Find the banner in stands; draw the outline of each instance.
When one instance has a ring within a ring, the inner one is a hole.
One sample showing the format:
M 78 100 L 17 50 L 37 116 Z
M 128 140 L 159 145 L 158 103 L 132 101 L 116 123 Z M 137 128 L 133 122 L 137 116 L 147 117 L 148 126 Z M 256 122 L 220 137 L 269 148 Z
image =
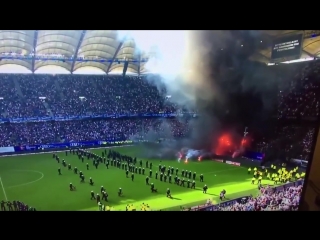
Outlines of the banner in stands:
M 232 165 L 236 166 L 240 166 L 241 164 L 239 162 L 227 161 L 226 162 L 226 163 Z
M 219 159 L 215 159 L 216 162 L 220 162 L 223 163 L 224 161 Z
M 32 151 L 50 149 L 60 149 L 67 148 L 72 147 L 70 148 L 77 147 L 91 147 L 104 145 L 109 144 L 111 144 L 132 143 L 132 141 L 127 141 L 123 138 L 112 138 L 102 141 L 93 141 L 73 142 L 56 143 L 48 144 L 28 145 L 24 145 L 12 147 L 14 152 L 27 151 Z
M 15 152 L 15 151 L 14 147 L 10 146 L 12 147 L 0 147 L 0 153 L 4 153 Z
M 220 204 L 205 206 L 207 205 L 201 205 L 193 207 L 190 209 L 185 209 L 185 211 L 218 211 L 220 206 L 221 207 L 224 208 L 234 204 L 236 203 L 240 203 L 244 201 L 247 201 L 250 196 L 246 196 L 242 197 L 231 200 L 225 202 L 221 202 Z M 299 180 L 297 181 L 288 183 L 277 187 L 271 188 L 271 190 L 276 191 L 281 191 L 287 188 L 289 188 L 293 186 L 296 186 L 303 185 L 304 181 L 305 180 Z
M 19 118 L 12 118 L 0 119 L 0 122 L 3 123 L 7 122 L 12 123 L 34 122 L 58 121 L 64 121 L 79 120 L 96 119 L 100 119 L 102 118 L 107 119 L 122 118 L 143 117 L 162 117 L 166 118 L 175 117 L 192 117 L 194 118 L 198 116 L 196 114 L 190 113 L 177 114 L 173 113 L 172 114 L 160 113 L 155 113 L 153 114 L 106 114 L 100 115 L 78 116 L 56 117 L 41 117 Z

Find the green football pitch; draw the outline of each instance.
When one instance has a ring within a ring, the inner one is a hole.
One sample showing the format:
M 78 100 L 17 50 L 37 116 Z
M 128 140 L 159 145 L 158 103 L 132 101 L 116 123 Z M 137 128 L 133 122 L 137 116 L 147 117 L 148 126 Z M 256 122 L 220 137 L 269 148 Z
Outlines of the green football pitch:
M 215 203 L 220 202 L 218 195 L 223 188 L 228 192 L 226 196 L 229 200 L 234 198 L 257 193 L 257 185 L 251 185 L 252 176 L 247 174 L 247 169 L 242 167 L 234 166 L 214 161 L 191 161 L 187 163 L 179 162 L 175 159 L 167 160 L 149 159 L 142 159 L 144 167 L 146 160 L 153 161 L 153 177 L 158 168 L 158 164 L 179 168 L 179 175 L 183 169 L 197 173 L 196 189 L 193 190 L 151 178 L 150 182 L 158 189 L 158 193 L 151 193 L 150 188 L 145 182 L 146 175 L 135 174 L 134 182 L 125 176 L 125 171 L 111 166 L 107 169 L 102 163 L 96 170 L 89 159 L 82 162 L 74 155 L 65 156 L 65 152 L 59 152 L 59 157 L 66 160 L 67 164 L 71 164 L 72 168 L 76 167 L 83 172 L 87 180 L 91 177 L 96 185 L 92 186 L 87 183 L 80 183 L 79 176 L 55 161 L 52 157 L 52 153 L 4 157 L 0 158 L 0 200 L 19 200 L 39 210 L 99 210 L 96 201 L 90 199 L 90 192 L 100 193 L 100 187 L 104 186 L 109 196 L 106 205 L 115 210 L 124 211 L 127 204 L 133 204 L 138 211 L 142 203 L 148 204 L 152 210 L 178 210 L 181 206 L 188 207 L 205 203 L 209 198 Z M 119 147 L 113 149 L 127 155 L 134 156 L 140 150 L 138 146 L 131 147 Z M 166 188 L 170 188 L 173 199 L 166 198 Z M 73 183 L 77 187 L 76 191 L 69 191 L 69 183 Z M 201 191 L 205 183 L 209 188 L 206 195 Z M 93 149 L 92 152 L 100 155 L 104 149 Z M 123 196 L 119 197 L 117 193 L 120 186 L 123 190 Z M 204 174 L 204 183 L 199 182 L 199 174 Z M 88 161 L 90 169 L 86 170 L 85 165 Z M 62 175 L 58 175 L 59 166 L 62 170 Z M 263 183 L 270 183 L 267 179 Z

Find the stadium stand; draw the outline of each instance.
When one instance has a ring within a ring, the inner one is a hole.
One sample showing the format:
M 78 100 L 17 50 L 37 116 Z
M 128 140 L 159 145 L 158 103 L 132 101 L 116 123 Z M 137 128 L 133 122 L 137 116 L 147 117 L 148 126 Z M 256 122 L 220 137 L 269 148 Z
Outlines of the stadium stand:
M 292 186 L 276 191 L 269 187 L 261 188 L 260 193 L 257 197 L 251 197 L 247 199 L 244 199 L 228 206 L 219 206 L 213 210 L 220 211 L 294 211 L 298 210 L 302 188 L 303 184 L 298 186 Z
M 132 76 L 128 76 L 124 78 L 118 76 L 114 76 L 52 75 L 34 75 L 2 74 L 0 78 L 2 85 L 0 92 L 2 108 L 1 115 L 9 118 L 22 117 L 39 117 L 51 115 L 56 116 L 62 116 L 106 114 L 125 114 L 162 113 L 172 113 L 176 112 L 176 106 L 166 100 L 164 90 L 161 95 L 156 86 L 148 82 L 144 77 Z M 38 99 L 42 97 L 46 100 Z
M 85 115 L 92 115 L 106 113 L 114 114 L 139 113 L 173 113 L 179 111 L 176 106 L 167 101 L 165 89 L 159 89 L 150 81 L 138 76 L 105 76 L 71 75 L 1 74 L 0 79 L 2 86 L 0 93 L 1 114 L 2 118 L 28 117 Z M 275 66 L 273 70 L 278 71 L 283 81 L 282 90 L 279 91 L 278 119 L 293 119 L 305 116 L 313 119 L 319 116 L 319 81 L 318 73 L 320 65 L 318 61 Z M 36 123 L 8 125 L 0 125 L 2 137 L 1 146 L 7 146 L 13 143 L 27 144 L 46 143 L 54 141 L 73 141 L 93 139 L 97 137 L 107 137 L 99 130 L 105 128 L 103 121 L 90 121 L 86 123 L 80 122 Z M 311 143 L 315 132 L 314 128 L 307 128 L 299 126 L 284 126 L 277 129 L 276 134 L 272 140 L 259 144 L 260 150 L 264 152 L 273 152 L 278 149 L 285 149 L 286 156 L 301 159 L 307 159 L 311 150 Z M 115 132 L 110 131 L 111 127 L 109 127 L 109 137 L 121 135 L 133 136 L 139 132 L 144 125 L 144 132 L 154 129 L 160 133 L 159 126 L 159 120 L 148 120 L 125 120 L 115 124 L 116 120 L 109 121 L 110 125 L 122 130 Z M 190 130 L 187 125 L 181 126 L 180 122 L 172 119 L 168 121 L 175 129 L 170 133 L 175 137 L 181 137 Z M 65 136 L 66 129 L 75 129 L 72 136 Z M 88 127 L 90 123 L 92 132 L 88 135 Z M 56 129 L 61 129 L 59 134 Z M 21 131 L 21 136 L 16 134 Z M 42 97 L 46 99 L 38 99 Z M 133 126 L 130 130 L 129 126 Z
M 314 136 L 315 132 L 315 127 L 307 127 L 295 125 L 287 125 L 276 128 L 274 137 L 268 141 L 263 142 L 259 143 L 258 147 L 258 151 L 266 153 L 266 155 L 271 155 L 268 158 L 274 159 L 279 158 L 283 158 L 284 156 L 288 160 L 292 158 L 304 160 L 309 160 L 310 155 Z
M 278 74 L 279 90 L 278 96 L 277 117 L 279 121 L 275 130 L 271 138 L 259 143 L 257 147 L 258 151 L 266 153 L 269 160 L 282 158 L 291 159 L 291 158 L 305 160 L 309 160 L 317 122 L 319 118 L 320 108 L 319 104 L 320 88 L 320 79 L 319 75 L 320 65 L 320 61 L 310 61 L 291 64 L 284 64 L 270 67 Z
M 0 147 L 24 145 L 43 144 L 66 142 L 90 141 L 100 139 L 122 138 L 123 139 L 143 139 L 151 132 L 155 134 L 157 138 L 180 138 L 186 136 L 191 130 L 186 119 L 183 121 L 174 119 L 160 120 L 162 119 L 122 119 L 118 120 L 96 120 L 74 121 L 38 122 L 40 123 L 22 123 L 0 124 Z M 168 131 L 165 129 L 171 129 Z
M 2 118 L 14 118 L 54 116 L 69 116 L 109 114 L 137 114 L 160 113 L 174 113 L 177 109 L 166 100 L 164 89 L 161 95 L 157 87 L 141 77 L 133 76 L 124 77 L 116 76 L 55 75 L 15 74 L 1 74 L 0 79 L 2 86 L 0 93 L 1 114 Z M 166 121 L 170 127 L 169 136 L 164 129 L 165 123 L 159 119 L 129 119 L 125 120 L 103 120 L 71 121 L 28 123 L 0 124 L 1 134 L 0 146 L 6 146 L 32 144 L 42 144 L 67 141 L 85 141 L 109 138 L 123 137 L 128 138 L 141 134 L 142 129 L 144 135 L 151 131 L 155 132 L 160 137 L 183 137 L 189 130 L 187 121 L 172 119 Z
M 319 109 L 320 79 L 319 70 L 320 72 L 320 61 L 312 61 L 310 62 L 305 62 L 294 64 L 283 65 L 275 66 L 275 68 L 278 68 L 277 71 L 284 71 L 289 74 L 279 79 L 282 84 L 278 95 L 279 99 L 278 112 L 278 118 L 281 119 L 299 119 L 297 118 L 314 120 L 319 117 Z

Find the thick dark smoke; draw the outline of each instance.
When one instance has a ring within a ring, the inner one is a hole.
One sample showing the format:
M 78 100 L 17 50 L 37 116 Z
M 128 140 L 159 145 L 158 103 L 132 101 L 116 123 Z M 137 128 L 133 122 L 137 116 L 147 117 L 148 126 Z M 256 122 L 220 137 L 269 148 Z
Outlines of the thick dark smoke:
M 156 83 L 159 89 L 164 85 L 167 90 L 167 94 L 172 96 L 170 101 L 187 106 L 190 109 L 197 109 L 198 118 L 191 121 L 193 130 L 190 136 L 183 140 L 173 143 L 168 144 L 163 142 L 161 146 L 165 149 L 170 147 L 176 149 L 183 147 L 211 150 L 214 149 L 218 136 L 227 131 L 239 139 L 245 126 L 251 127 L 257 129 L 274 114 L 273 110 L 276 103 L 277 85 L 277 76 L 264 64 L 251 62 L 248 60 L 257 48 L 257 44 L 260 40 L 259 32 L 255 31 L 196 31 L 190 33 L 188 56 L 193 56 L 188 61 L 188 70 L 184 73 L 174 79 L 169 79 L 165 75 L 161 76 L 161 83 Z M 159 135 L 151 130 L 147 138 L 153 140 Z M 169 124 L 165 131 L 169 133 Z

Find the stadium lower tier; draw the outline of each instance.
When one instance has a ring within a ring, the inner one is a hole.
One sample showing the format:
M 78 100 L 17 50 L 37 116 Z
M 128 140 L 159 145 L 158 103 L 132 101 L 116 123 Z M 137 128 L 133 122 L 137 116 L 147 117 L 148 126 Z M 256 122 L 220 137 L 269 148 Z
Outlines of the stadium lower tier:
M 141 139 L 156 140 L 160 138 L 181 138 L 187 136 L 191 130 L 188 120 L 184 119 L 153 119 L 148 118 L 144 119 L 125 119 L 103 120 L 68 121 L 45 122 L 31 123 L 22 123 L 0 124 L 0 143 L 1 147 L 24 145 L 49 144 L 63 142 L 73 142 L 103 140 L 111 138 L 132 139 Z

